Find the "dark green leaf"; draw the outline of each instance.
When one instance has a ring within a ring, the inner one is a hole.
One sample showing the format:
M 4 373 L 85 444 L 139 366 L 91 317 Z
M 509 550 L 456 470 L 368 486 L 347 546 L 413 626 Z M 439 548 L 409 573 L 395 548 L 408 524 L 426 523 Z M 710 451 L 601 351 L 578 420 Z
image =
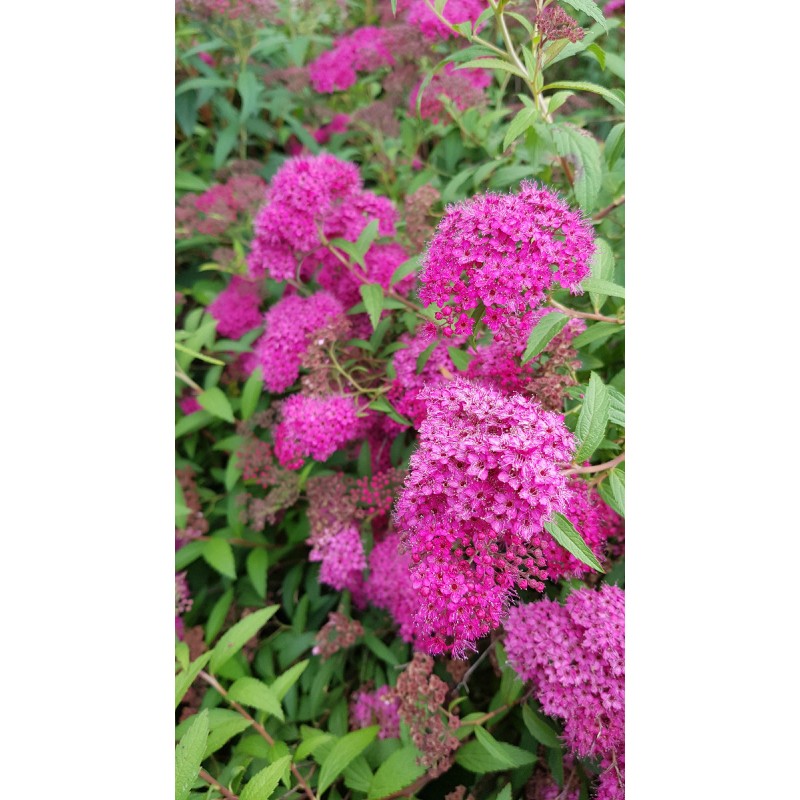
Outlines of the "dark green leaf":
M 580 446 L 574 457 L 575 462 L 580 464 L 585 460 L 589 459 L 602 441 L 609 418 L 610 402 L 609 391 L 597 374 L 592 371 L 576 427 L 576 433 L 580 442 Z
M 597 558 L 568 519 L 561 514 L 555 513 L 552 520 L 544 523 L 545 529 L 552 535 L 556 542 L 586 565 L 599 572 L 604 572 Z
M 268 553 L 264 548 L 254 548 L 247 557 L 246 562 L 246 570 L 249 578 L 259 596 L 263 598 L 266 594 L 267 585 Z
M 365 634 L 363 638 L 366 645 L 374 654 L 390 665 L 395 666 L 400 663 L 397 657 L 382 641 L 372 634 Z
M 215 604 L 208 616 L 208 618 L 205 628 L 205 635 L 204 640 L 207 646 L 214 640 L 221 629 L 234 597 L 234 593 L 233 588 L 231 588 L 223 594 Z
M 426 769 L 417 763 L 422 754 L 415 746 L 407 746 L 392 753 L 389 757 L 378 769 L 369 787 L 368 800 L 378 800 L 401 790 L 408 786 L 425 773 Z
M 215 672 L 242 648 L 244 644 L 256 634 L 259 630 L 275 613 L 279 609 L 279 605 L 273 605 L 257 611 L 242 619 L 226 632 L 215 647 L 212 656 L 210 666 L 211 672 Z
M 515 116 L 509 125 L 503 141 L 503 151 L 505 151 L 513 141 L 527 130 L 538 117 L 536 110 L 525 107 L 523 107 Z
M 359 288 L 366 310 L 368 314 L 374 330 L 377 326 L 384 306 L 384 294 L 383 287 L 379 284 L 362 284 Z
M 585 331 L 575 338 L 572 343 L 573 347 L 579 348 L 596 341 L 600 341 L 623 331 L 623 326 L 615 323 L 603 322 L 599 322 L 592 325 Z
M 538 322 L 531 331 L 528 338 L 527 345 L 522 357 L 523 364 L 539 354 L 546 346 L 564 327 L 570 318 L 558 312 L 552 312 L 544 315 Z
M 345 735 L 334 744 L 330 752 L 321 764 L 317 792 L 320 796 L 338 777 L 342 772 L 357 756 L 361 754 L 376 737 L 380 726 L 371 726 Z
M 263 376 L 262 369 L 259 365 L 251 374 L 245 383 L 242 390 L 241 403 L 241 415 L 243 420 L 249 419 L 255 411 L 262 391 L 263 383 Z
M 560 747 L 561 745 L 558 735 L 549 724 L 544 719 L 542 715 L 535 711 L 526 703 L 522 708 L 523 721 L 527 729 L 536 740 L 547 747 Z

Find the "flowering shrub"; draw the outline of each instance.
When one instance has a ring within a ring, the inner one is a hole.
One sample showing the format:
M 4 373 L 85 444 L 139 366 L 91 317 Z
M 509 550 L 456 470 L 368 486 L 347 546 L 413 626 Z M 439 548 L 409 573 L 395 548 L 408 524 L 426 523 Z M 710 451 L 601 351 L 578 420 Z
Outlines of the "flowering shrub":
M 182 0 L 176 6 L 176 489 L 175 556 L 176 682 L 176 797 L 241 798 L 300 796 L 308 800 L 610 798 L 624 797 L 624 100 L 621 70 L 625 3 L 571 5 L 542 0 L 377 0 L 373 3 Z

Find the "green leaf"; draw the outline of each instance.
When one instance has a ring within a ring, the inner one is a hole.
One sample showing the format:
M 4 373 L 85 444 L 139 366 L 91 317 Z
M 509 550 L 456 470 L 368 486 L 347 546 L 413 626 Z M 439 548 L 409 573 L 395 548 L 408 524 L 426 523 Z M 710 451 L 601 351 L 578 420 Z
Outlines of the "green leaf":
M 544 86 L 541 91 L 546 91 L 556 89 L 565 89 L 579 91 L 588 91 L 600 95 L 610 103 L 613 107 L 622 112 L 625 110 L 624 97 L 619 90 L 613 91 L 594 83 L 583 81 L 558 81 Z
M 511 784 L 507 784 L 498 794 L 494 800 L 512 800 L 512 793 Z
M 561 743 L 556 732 L 544 719 L 542 715 L 534 711 L 529 704 L 525 704 L 522 708 L 523 721 L 527 729 L 536 740 L 547 747 L 560 747 Z
M 417 375 L 421 374 L 426 364 L 433 352 L 440 343 L 438 339 L 435 339 L 432 343 L 421 352 L 417 359 L 416 366 L 416 373 Z
M 602 184 L 602 161 L 599 144 L 591 134 L 573 126 L 562 122 L 549 126 L 556 153 L 563 157 L 570 156 L 577 161 L 577 167 L 574 184 L 575 198 L 586 212 L 594 209 L 596 200 Z
M 215 672 L 240 650 L 242 646 L 258 632 L 275 613 L 279 609 L 279 605 L 273 605 L 255 612 L 244 618 L 237 623 L 224 634 L 213 650 L 210 665 L 210 671 Z
M 262 369 L 259 365 L 253 372 L 246 381 L 242 390 L 241 403 L 241 415 L 243 420 L 249 419 L 255 411 L 263 388 L 263 376 Z
M 552 312 L 544 315 L 534 327 L 531 331 L 528 338 L 527 345 L 522 357 L 523 364 L 539 354 L 554 337 L 562 330 L 569 320 L 567 316 L 558 312 Z
M 189 666 L 187 670 L 182 671 L 175 676 L 175 708 L 177 708 L 191 685 L 205 666 L 211 656 L 211 652 L 206 652 L 193 662 Z
M 221 629 L 234 597 L 234 590 L 230 587 L 219 599 L 215 604 L 208 616 L 205 628 L 205 635 L 204 640 L 207 646 L 214 640 Z
M 545 529 L 552 535 L 556 542 L 586 565 L 599 572 L 604 572 L 596 557 L 569 520 L 560 513 L 554 513 L 553 520 L 544 523 Z
M 242 677 L 233 684 L 228 691 L 229 699 L 258 709 L 273 715 L 283 722 L 285 718 L 280 702 L 270 688 L 260 680 L 252 677 Z
M 624 518 L 625 515 L 625 472 L 613 468 L 609 474 L 609 486 L 614 502 L 611 507 Z
M 182 170 L 177 170 L 175 176 L 175 186 L 176 190 L 190 191 L 195 192 L 205 192 L 209 187 L 208 183 L 192 173 Z
M 583 12 L 599 23 L 608 31 L 608 27 L 602 12 L 599 6 L 591 0 L 563 0 L 569 5 L 579 11 Z
M 497 58 L 487 57 L 470 60 L 456 67 L 456 69 L 497 69 L 511 73 L 520 77 L 524 80 L 529 80 L 529 76 L 515 65 Z
M 379 397 L 378 399 L 369 404 L 369 408 L 373 410 L 380 411 L 387 414 L 391 418 L 400 424 L 408 426 L 412 426 L 412 422 L 399 414 L 389 402 L 383 397 Z
M 587 389 L 584 395 L 583 403 L 576 427 L 576 433 L 581 443 L 574 457 L 574 461 L 579 464 L 590 458 L 601 442 L 609 419 L 610 398 L 608 389 L 596 373 L 592 371 Z
M 206 758 L 218 750 L 222 747 L 235 736 L 239 734 L 250 726 L 251 722 L 234 711 L 231 716 L 219 724 L 213 726 L 208 739 L 204 756 Z
M 218 572 L 223 575 L 232 579 L 236 579 L 236 574 L 235 561 L 231 545 L 226 539 L 220 538 L 212 538 L 205 542 L 202 554 L 205 561 Z
M 375 636 L 371 634 L 365 634 L 363 638 L 366 646 L 377 656 L 387 663 L 393 666 L 397 666 L 400 662 L 396 655 L 390 650 L 388 646 Z
M 476 739 L 484 748 L 489 754 L 499 762 L 504 762 L 509 768 L 515 768 L 535 762 L 535 756 L 519 748 L 514 747 L 504 742 L 501 742 L 496 739 L 486 730 L 478 726 L 475 730 Z
M 197 77 L 188 80 L 179 85 L 175 91 L 176 96 L 193 89 L 214 88 L 229 88 L 233 86 L 232 82 L 227 79 L 216 77 Z
M 203 710 L 194 720 L 191 726 L 182 737 L 176 749 L 175 762 L 175 800 L 187 800 L 192 787 L 199 773 L 209 733 L 208 710 Z
M 595 240 L 596 248 L 591 264 L 591 277 L 607 282 L 613 281 L 615 273 L 615 259 L 613 251 L 610 245 L 604 239 L 598 238 Z M 595 312 L 599 312 L 607 298 L 606 294 L 590 291 L 590 296 Z
M 458 370 L 463 371 L 467 369 L 473 357 L 459 348 L 451 346 L 448 346 L 448 353 L 453 363 Z
M 349 788 L 365 793 L 369 791 L 373 778 L 373 774 L 364 755 L 356 757 L 344 772 L 345 785 Z
M 499 742 L 482 728 L 475 728 L 477 740 L 468 742 L 457 751 L 455 759 L 459 765 L 473 772 L 482 773 L 505 770 L 533 764 L 536 760 L 536 755 L 523 749 L 504 742 Z
M 267 800 L 275 789 L 284 773 L 290 767 L 291 756 L 284 756 L 254 775 L 239 795 L 239 800 Z
M 614 424 L 625 427 L 625 396 L 613 387 L 609 386 L 610 407 L 609 414 L 609 420 Z
M 207 426 L 215 417 L 207 411 L 197 411 L 183 417 L 176 423 L 175 430 L 175 437 L 179 438 Z
M 625 297 L 625 288 L 617 284 L 607 280 L 603 280 L 599 278 L 591 277 L 585 279 L 581 282 L 581 286 L 586 290 L 604 294 L 624 299 Z
M 242 99 L 240 121 L 246 120 L 258 108 L 258 101 L 262 86 L 255 74 L 247 70 L 243 70 L 240 74 L 237 81 L 237 90 Z
M 193 358 L 197 358 L 207 363 L 210 363 L 219 366 L 224 366 L 225 362 L 206 355 L 186 346 L 179 342 L 175 342 L 175 349 L 192 357 Z
M 256 591 L 263 598 L 266 594 L 267 584 L 268 554 L 266 549 L 262 548 L 254 548 L 247 557 L 246 562 L 246 568 L 247 574 Z
M 623 331 L 623 326 L 616 323 L 603 322 L 599 322 L 590 326 L 582 333 L 573 340 L 572 345 L 576 348 L 580 348 L 595 341 L 600 341 Z
M 377 326 L 383 309 L 384 293 L 383 287 L 379 284 L 362 284 L 359 288 L 366 310 L 368 314 L 374 330 Z
M 389 757 L 378 769 L 373 778 L 368 791 L 368 800 L 378 800 L 401 790 L 408 786 L 425 773 L 426 769 L 420 766 L 417 762 L 422 753 L 414 746 L 407 746 L 392 753 Z
M 606 53 L 600 46 L 595 43 L 592 43 L 588 45 L 586 52 L 591 53 L 597 61 L 600 66 L 601 70 L 605 71 L 606 65 Z
M 606 139 L 604 153 L 609 169 L 611 169 L 622 154 L 625 146 L 625 123 L 618 123 L 610 131 Z
M 534 110 L 524 106 L 515 116 L 509 125 L 503 141 L 503 151 L 505 151 L 514 140 L 526 131 L 537 118 L 539 114 Z
M 372 219 L 364 228 L 360 234 L 356 243 L 356 251 L 361 257 L 363 267 L 363 259 L 372 244 L 378 235 L 379 223 L 379 219 Z
M 330 752 L 321 764 L 317 792 L 320 796 L 338 777 L 342 772 L 376 737 L 380 726 L 372 726 L 345 735 L 334 744 Z
M 418 270 L 420 263 L 420 254 L 408 259 L 398 266 L 392 275 L 389 284 L 393 286 L 398 283 L 404 278 Z
M 198 395 L 197 399 L 199 404 L 205 409 L 214 415 L 230 423 L 235 422 L 232 409 L 229 400 L 219 387 L 213 387 Z
M 227 159 L 236 144 L 239 134 L 238 126 L 230 124 L 219 133 L 214 149 L 213 160 L 214 169 L 220 169 Z
M 307 659 L 294 665 L 276 678 L 273 682 L 270 687 L 273 693 L 281 702 L 289 690 L 298 680 L 308 666 L 309 662 Z

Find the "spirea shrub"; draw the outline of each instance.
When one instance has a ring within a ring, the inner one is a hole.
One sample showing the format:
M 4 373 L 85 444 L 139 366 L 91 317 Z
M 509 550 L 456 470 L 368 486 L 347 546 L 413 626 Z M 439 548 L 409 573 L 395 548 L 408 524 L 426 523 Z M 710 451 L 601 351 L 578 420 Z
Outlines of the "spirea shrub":
M 373 3 L 182 0 L 176 6 L 176 449 L 175 480 L 176 799 L 286 797 L 314 800 L 537 800 L 541 798 L 618 800 L 624 796 L 625 303 L 624 298 L 624 98 L 621 72 L 625 4 L 610 4 L 603 23 L 595 5 L 469 0 L 377 0 Z

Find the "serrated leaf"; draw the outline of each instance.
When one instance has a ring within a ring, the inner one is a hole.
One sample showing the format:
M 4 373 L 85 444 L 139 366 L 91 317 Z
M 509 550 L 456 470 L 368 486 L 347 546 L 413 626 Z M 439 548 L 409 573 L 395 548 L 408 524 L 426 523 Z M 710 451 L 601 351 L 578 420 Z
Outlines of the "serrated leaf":
M 232 548 L 230 544 L 227 540 L 220 538 L 212 538 L 204 542 L 202 556 L 207 563 L 218 572 L 223 575 L 232 579 L 236 579 L 236 574 L 235 561 Z
M 561 743 L 556 732 L 544 719 L 541 714 L 536 712 L 526 703 L 522 708 L 523 721 L 527 729 L 536 740 L 547 747 L 560 747 Z
M 211 652 L 206 652 L 193 662 L 189 666 L 186 670 L 182 671 L 175 676 L 175 708 L 177 708 L 191 685 L 205 666 L 211 656 Z
M 362 284 L 359 288 L 365 307 L 370 319 L 373 329 L 377 328 L 384 305 L 384 292 L 383 287 L 379 284 Z
M 488 57 L 470 60 L 456 67 L 456 69 L 464 69 L 468 68 L 475 69 L 497 69 L 511 73 L 520 77 L 524 80 L 529 80 L 529 76 L 515 65 L 497 58 Z
M 572 341 L 572 346 L 576 348 L 580 348 L 590 343 L 608 338 L 614 334 L 622 332 L 623 326 L 615 323 L 603 322 L 599 322 L 590 326 Z
M 249 419 L 255 411 L 263 388 L 263 374 L 262 369 L 259 365 L 253 372 L 246 381 L 242 390 L 241 401 L 241 415 L 243 420 Z
M 544 523 L 545 529 L 552 535 L 556 542 L 582 562 L 596 571 L 603 573 L 602 567 L 594 554 L 568 519 L 559 513 L 555 513 L 552 520 Z
M 208 619 L 206 623 L 204 640 L 207 645 L 211 644 L 221 629 L 228 611 L 232 603 L 234 596 L 234 590 L 230 587 L 219 599 L 215 604 L 208 616 Z
M 213 387 L 198 395 L 197 400 L 202 407 L 212 414 L 230 423 L 235 422 L 233 412 L 229 400 L 219 387 Z
M 615 509 L 623 518 L 625 515 L 625 472 L 613 468 L 609 474 L 609 486 L 615 502 Z
M 176 748 L 175 761 L 175 800 L 187 800 L 193 784 L 199 773 L 209 733 L 208 710 L 203 710 L 194 720 L 191 726 L 182 737 Z
M 416 255 L 408 259 L 398 266 L 393 273 L 390 280 L 390 285 L 394 286 L 405 278 L 418 270 L 420 263 L 420 256 Z
M 549 99 L 548 108 L 549 113 L 552 114 L 566 102 L 570 97 L 574 96 L 574 92 L 570 91 L 562 91 L 554 93 Z
M 613 387 L 608 386 L 610 402 L 609 419 L 612 423 L 625 428 L 625 396 Z
M 546 346 L 565 326 L 570 319 L 566 316 L 558 312 L 552 312 L 544 315 L 538 322 L 531 331 L 528 338 L 527 345 L 522 357 L 522 363 L 524 364 L 534 357 L 541 353 Z
M 386 761 L 382 763 L 375 774 L 369 787 L 368 800 L 379 800 L 406 788 L 426 772 L 426 768 L 421 766 L 417 762 L 421 755 L 420 751 L 414 746 L 407 746 L 392 753 Z
M 275 789 L 291 762 L 291 756 L 284 756 L 254 775 L 239 794 L 239 800 L 267 800 Z
M 538 115 L 536 111 L 527 107 L 523 107 L 515 116 L 512 120 L 506 132 L 503 142 L 503 151 L 505 151 L 516 138 L 525 132 L 536 119 Z
M 591 277 L 608 282 L 613 280 L 615 273 L 615 257 L 612 249 L 608 242 L 600 238 L 595 239 L 596 249 L 591 262 Z M 601 293 L 590 291 L 590 296 L 595 312 L 599 312 L 607 299 L 608 295 Z
M 274 694 L 281 702 L 289 690 L 297 681 L 303 673 L 309 664 L 309 660 L 303 660 L 290 668 L 277 677 L 273 682 L 270 687 Z
M 625 123 L 618 123 L 610 131 L 606 139 L 604 153 L 606 161 L 610 170 L 622 154 L 625 146 Z
M 591 134 L 580 132 L 582 130 L 569 125 L 557 123 L 548 127 L 556 152 L 561 157 L 571 156 L 577 163 L 574 184 L 575 197 L 585 211 L 593 211 L 602 183 L 602 160 L 598 143 Z
M 596 373 L 592 372 L 584 397 L 583 403 L 576 427 L 576 433 L 580 442 L 580 446 L 574 457 L 575 462 L 579 464 L 590 458 L 599 445 L 603 438 L 609 417 L 610 401 L 608 389 Z
M 581 281 L 581 286 L 586 290 L 604 294 L 624 299 L 625 297 L 625 288 L 613 282 L 593 277 L 589 277 Z
M 345 735 L 334 744 L 330 752 L 321 764 L 317 793 L 321 795 L 338 777 L 341 773 L 357 756 L 361 754 L 376 737 L 380 726 L 371 726 Z
M 451 346 L 448 346 L 448 353 L 452 362 L 458 370 L 463 371 L 467 369 L 473 357 L 459 348 Z
M 262 597 L 266 596 L 267 582 L 267 573 L 269 562 L 267 551 L 263 548 L 254 548 L 247 557 L 246 562 L 246 568 L 247 574 L 256 591 Z
M 213 726 L 208 738 L 204 758 L 208 757 L 221 748 L 229 741 L 249 727 L 251 722 L 238 714 L 234 712 L 233 716 L 218 724 Z
M 285 718 L 281 704 L 271 689 L 261 681 L 252 677 L 242 677 L 233 684 L 228 691 L 228 698 L 244 705 L 250 706 L 273 715 L 283 722 Z
M 279 609 L 279 605 L 273 605 L 255 612 L 242 619 L 226 632 L 214 648 L 211 659 L 210 666 L 211 672 L 215 672 L 241 649 L 243 645 L 257 633 L 275 613 Z
M 563 1 L 577 10 L 585 13 L 601 25 L 608 31 L 608 27 L 602 12 L 599 6 L 591 0 L 565 0 Z
M 611 104 L 616 109 L 624 113 L 625 108 L 624 97 L 620 90 L 612 91 L 600 85 L 584 81 L 559 81 L 545 85 L 541 91 L 546 91 L 556 89 L 565 89 L 579 91 L 587 91 L 601 96 Z
M 344 770 L 344 775 L 345 785 L 349 788 L 365 793 L 369 791 L 373 778 L 373 774 L 365 757 L 360 755 L 354 759 L 352 763 Z

